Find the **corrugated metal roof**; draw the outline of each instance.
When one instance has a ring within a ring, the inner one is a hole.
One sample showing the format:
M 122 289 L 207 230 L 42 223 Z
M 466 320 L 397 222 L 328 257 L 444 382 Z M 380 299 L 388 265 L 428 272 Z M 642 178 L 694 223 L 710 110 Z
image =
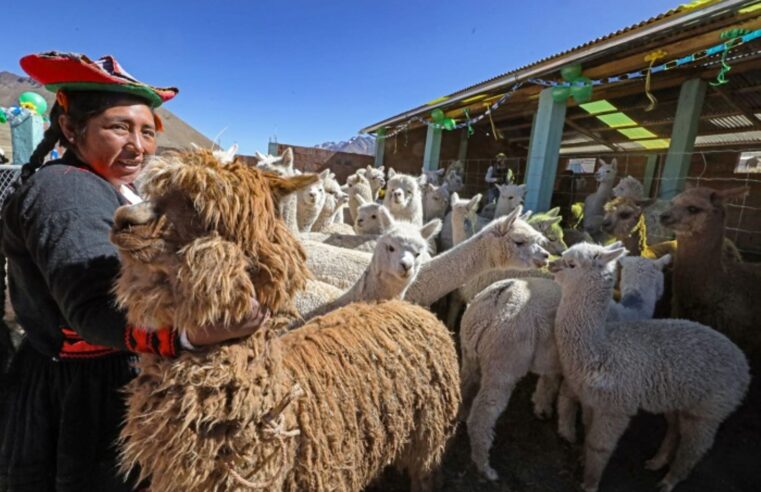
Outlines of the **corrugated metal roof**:
M 362 129 L 361 132 L 373 132 L 382 127 L 397 124 L 414 116 L 428 112 L 436 108 L 443 107 L 475 95 L 475 91 L 484 92 L 497 89 L 527 78 L 543 76 L 557 70 L 559 63 L 565 64 L 581 62 L 585 57 L 604 54 L 620 45 L 614 44 L 606 45 L 615 41 L 623 43 L 641 40 L 635 36 L 637 30 L 642 30 L 642 39 L 651 41 L 654 34 L 664 34 L 674 29 L 692 27 L 718 15 L 733 13 L 745 6 L 758 0 L 726 0 L 711 3 L 701 8 L 686 10 L 681 6 L 661 14 L 566 50 L 544 58 L 457 91 L 449 95 L 435 100 L 436 104 L 428 103 L 386 119 Z M 538 68 L 542 69 L 536 73 L 531 72 Z M 592 48 L 601 48 L 593 53 Z M 626 37 L 632 35 L 632 40 Z M 546 67 L 540 66 L 547 63 Z

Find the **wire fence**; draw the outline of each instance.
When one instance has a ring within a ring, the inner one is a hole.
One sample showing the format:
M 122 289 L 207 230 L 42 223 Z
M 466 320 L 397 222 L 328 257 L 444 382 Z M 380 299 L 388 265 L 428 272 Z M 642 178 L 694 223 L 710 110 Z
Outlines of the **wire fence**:
M 618 177 L 614 184 L 622 177 L 631 176 L 643 183 L 646 197 L 659 199 L 664 183 L 677 181 L 679 189 L 683 189 L 686 182 L 690 185 L 720 189 L 747 186 L 751 192 L 741 201 L 727 204 L 726 234 L 744 255 L 755 258 L 761 257 L 761 166 L 744 165 L 747 161 L 747 156 L 757 151 L 761 157 L 761 147 L 753 148 L 699 151 L 690 154 L 687 178 L 669 178 L 662 175 L 666 157 L 666 150 L 658 153 L 632 153 L 602 156 L 603 161 L 610 162 L 612 157 L 616 157 Z M 551 205 L 560 207 L 565 217 L 569 216 L 571 205 L 582 201 L 599 187 L 593 172 L 599 167 L 599 162 L 588 172 L 575 172 L 569 169 L 569 160 L 588 156 L 562 155 L 559 161 Z M 494 164 L 494 159 L 469 159 L 465 161 L 464 188 L 460 195 L 471 196 L 477 193 L 486 193 L 489 187 L 484 180 L 488 167 Z M 516 184 L 525 182 L 526 158 L 513 158 L 508 160 L 508 165 L 513 172 Z M 456 160 L 441 161 L 441 167 L 448 167 Z M 665 201 L 658 200 L 656 206 L 666 207 Z M 672 237 L 662 236 L 657 239 L 667 240 Z
M 6 197 L 10 191 L 12 183 L 17 179 L 21 170 L 21 166 L 9 165 L 0 165 L 0 205 L 4 202 Z

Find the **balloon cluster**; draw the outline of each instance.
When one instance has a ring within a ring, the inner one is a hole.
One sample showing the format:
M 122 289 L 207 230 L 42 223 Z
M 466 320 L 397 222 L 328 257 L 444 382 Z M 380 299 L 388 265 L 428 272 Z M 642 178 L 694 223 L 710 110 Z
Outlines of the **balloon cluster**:
M 593 90 L 593 83 L 591 79 L 582 75 L 582 68 L 580 64 L 575 64 L 561 68 L 561 75 L 565 83 L 553 87 L 551 94 L 554 101 L 559 103 L 566 101 L 570 96 L 579 104 L 587 102 L 591 99 Z
M 0 124 L 5 123 L 10 119 L 30 113 L 45 117 L 45 114 L 48 108 L 47 101 L 40 95 L 34 92 L 28 91 L 20 94 L 18 101 L 18 106 L 15 106 L 7 108 L 0 108 Z
M 440 127 L 447 130 L 451 130 L 455 129 L 456 121 L 452 118 L 447 118 L 442 110 L 437 108 L 432 111 L 431 116 L 433 122 Z

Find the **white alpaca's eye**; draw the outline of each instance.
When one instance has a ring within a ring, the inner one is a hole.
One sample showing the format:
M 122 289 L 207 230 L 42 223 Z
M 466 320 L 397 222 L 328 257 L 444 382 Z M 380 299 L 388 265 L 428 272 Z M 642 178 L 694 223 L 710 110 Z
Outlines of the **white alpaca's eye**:
M 388 247 L 388 251 L 391 253 L 395 252 L 395 248 L 393 246 L 389 245 Z
M 378 217 L 375 215 L 371 215 L 372 220 L 373 219 L 375 219 Z
M 568 262 L 567 264 L 569 268 L 575 268 L 575 264 L 572 262 Z
M 512 242 L 514 242 L 516 246 L 521 247 L 525 245 L 525 241 L 519 241 L 515 240 Z

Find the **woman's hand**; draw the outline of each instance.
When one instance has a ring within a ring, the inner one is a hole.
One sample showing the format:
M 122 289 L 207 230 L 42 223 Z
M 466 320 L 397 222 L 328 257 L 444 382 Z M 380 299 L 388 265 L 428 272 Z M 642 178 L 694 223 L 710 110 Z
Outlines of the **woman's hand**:
M 239 323 L 226 327 L 211 327 L 207 329 L 187 333 L 187 339 L 190 344 L 197 348 L 221 343 L 225 341 L 245 337 L 253 333 L 261 326 L 269 320 L 270 315 L 269 310 L 259 304 L 258 300 L 252 299 L 252 309 L 249 315 Z

